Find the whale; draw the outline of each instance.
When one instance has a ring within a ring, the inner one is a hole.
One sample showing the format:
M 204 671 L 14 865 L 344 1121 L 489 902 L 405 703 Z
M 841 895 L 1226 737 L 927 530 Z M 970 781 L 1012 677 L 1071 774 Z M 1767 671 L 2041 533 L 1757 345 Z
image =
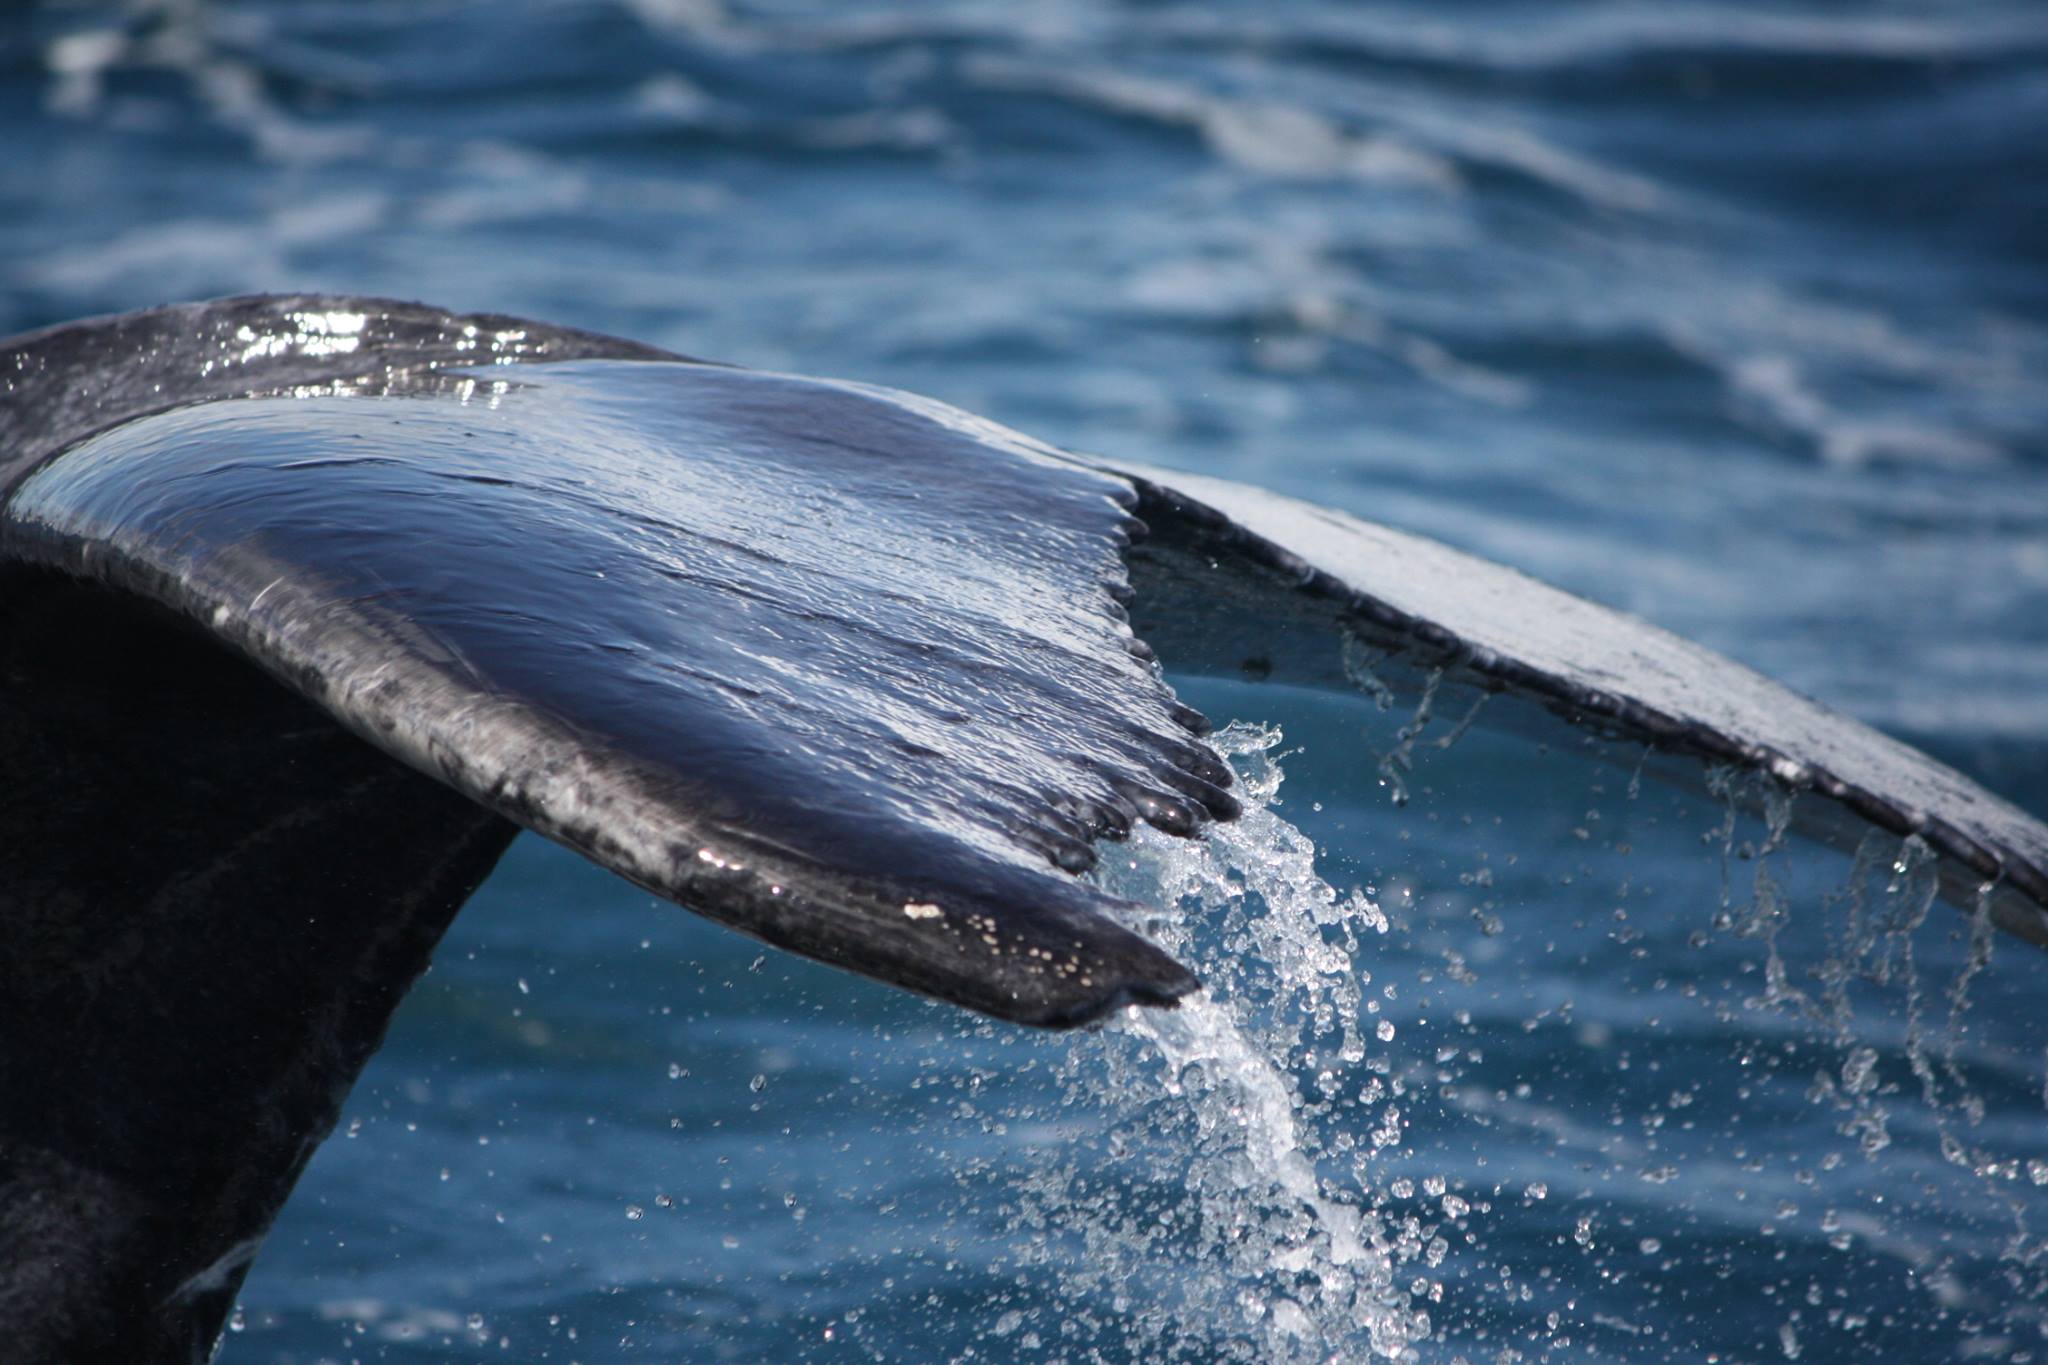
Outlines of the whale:
M 1187 839 L 1239 814 L 1230 771 L 1161 673 L 1160 657 L 1230 660 L 1243 677 L 1331 690 L 1416 678 L 1425 696 L 1464 691 L 1486 725 L 1547 716 L 1683 779 L 1734 767 L 1803 794 L 1798 813 L 1815 836 L 1849 844 L 1872 828 L 1922 841 L 1937 857 L 1947 898 L 2035 946 L 2048 944 L 2048 826 L 1924 754 L 1658 627 L 1427 539 L 1238 483 L 1058 449 L 934 400 L 871 385 L 753 371 L 545 322 L 383 299 L 314 294 L 235 297 L 70 323 L 0 342 L 0 1238 L 0 1330 L 20 1360 L 208 1360 L 262 1238 L 451 919 L 522 828 L 560 843 L 664 899 L 777 947 L 1005 1021 L 1060 1029 L 1186 998 L 1198 978 L 1141 932 L 1145 912 L 1078 877 L 1141 823 Z

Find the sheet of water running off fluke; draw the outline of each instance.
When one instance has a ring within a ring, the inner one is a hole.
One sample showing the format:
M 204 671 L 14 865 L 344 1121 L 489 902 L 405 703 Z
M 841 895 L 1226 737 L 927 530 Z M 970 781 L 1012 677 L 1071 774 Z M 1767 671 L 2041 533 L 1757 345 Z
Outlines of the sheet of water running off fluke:
M 545 319 L 770 371 L 843 376 L 934 395 L 1065 448 L 1251 483 L 1440 540 L 1656 622 L 1910 743 L 2030 813 L 2048 808 L 2048 376 L 2038 106 L 2043 19 L 2019 0 L 1950 7 L 1367 8 L 1306 3 L 1232 14 L 1163 7 L 390 4 L 331 9 L 260 2 L 17 7 L 1 19 L 0 335 L 180 299 L 326 287 Z M 1247 814 L 1197 846 L 1148 835 L 1100 847 L 1102 888 L 1174 912 L 1132 925 L 1201 975 L 1203 997 L 1079 1036 L 1015 1031 L 805 963 L 680 914 L 547 842 L 522 838 L 456 921 L 265 1245 L 232 1316 L 221 1360 L 1347 1360 L 1407 1349 L 1419 1360 L 2022 1360 L 2042 1355 L 2043 1020 L 2034 950 L 1929 897 L 1936 869 L 1905 839 L 1806 842 L 1817 808 L 1729 776 L 1720 794 L 1491 699 L 1444 682 L 1415 730 L 1425 680 L 1359 641 L 1344 689 L 1275 682 L 1287 659 L 1199 649 L 1162 655 L 1177 696 L 1215 720 Z

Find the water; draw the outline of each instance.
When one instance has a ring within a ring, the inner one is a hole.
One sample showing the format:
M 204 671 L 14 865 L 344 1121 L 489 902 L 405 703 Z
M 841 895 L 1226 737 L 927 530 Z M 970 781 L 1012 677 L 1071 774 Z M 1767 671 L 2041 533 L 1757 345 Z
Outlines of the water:
M 2033 810 L 2048 809 L 2048 175 L 2048 23 L 2031 4 L 1341 6 L 548 4 L 172 4 L 17 7 L 0 20 L 0 330 L 235 289 L 331 287 L 533 314 L 713 357 L 922 390 L 1063 445 L 1252 480 L 1448 540 L 1689 634 L 1931 750 Z M 1209 854 L 1148 842 L 1128 876 L 1202 894 L 1170 927 L 1217 985 L 1207 1005 L 1078 1039 L 1019 1034 L 792 961 L 659 906 L 549 846 L 524 840 L 459 922 L 258 1261 L 225 1359 L 1356 1359 L 1407 1338 L 1423 1360 L 2039 1358 L 2043 1062 L 2035 960 L 1946 906 L 1919 907 L 1925 868 L 1894 840 L 1845 856 L 1774 842 L 1768 821 L 1553 740 L 1546 756 L 1477 727 L 1446 751 L 1429 746 L 1465 709 L 1449 697 L 1379 784 L 1417 699 L 1321 698 L 1238 682 L 1221 660 L 1167 660 L 1185 695 L 1217 718 L 1280 727 L 1278 812 L 1313 843 L 1324 902 L 1286 831 L 1250 821 Z M 1232 859 L 1265 888 L 1229 904 Z

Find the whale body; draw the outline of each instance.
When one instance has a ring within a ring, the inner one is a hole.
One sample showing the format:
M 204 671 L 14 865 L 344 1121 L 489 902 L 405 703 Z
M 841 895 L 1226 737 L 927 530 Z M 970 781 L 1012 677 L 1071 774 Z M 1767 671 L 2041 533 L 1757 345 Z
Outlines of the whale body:
M 205 1360 L 264 1232 L 447 924 L 520 827 L 554 838 L 659 895 L 775 945 L 995 1017 L 1048 1027 L 1082 1024 L 1128 1004 L 1170 1006 L 1199 982 L 1133 927 L 1142 912 L 1075 879 L 1139 821 L 1185 836 L 1237 814 L 1228 771 L 1158 672 L 1153 653 L 1245 660 L 1276 681 L 1348 688 L 1364 659 L 1542 710 L 1680 765 L 1739 765 L 1825 799 L 1801 804 L 1824 837 L 1875 827 L 1926 841 L 1959 902 L 1978 894 L 2008 932 L 2048 944 L 2048 827 L 1925 756 L 1660 629 L 1426 540 L 1238 484 L 1062 452 L 942 404 L 883 388 L 742 370 L 544 323 L 351 297 L 264 295 L 85 321 L 0 343 L 0 891 L 0 1331 L 29 1359 Z

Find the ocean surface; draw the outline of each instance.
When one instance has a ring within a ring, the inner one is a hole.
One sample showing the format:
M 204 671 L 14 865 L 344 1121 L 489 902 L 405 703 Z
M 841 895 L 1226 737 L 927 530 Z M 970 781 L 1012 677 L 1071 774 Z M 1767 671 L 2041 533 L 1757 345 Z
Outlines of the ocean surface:
M 1691 636 L 1931 752 L 2036 813 L 2048 812 L 2048 11 L 2029 0 L 1904 3 L 1045 4 L 470 0 L 49 2 L 0 12 L 0 333 L 154 303 L 255 290 L 347 290 L 530 315 L 746 364 L 924 391 L 1064 446 L 1251 481 L 1442 539 Z M 1168 677 L 1218 722 L 1252 809 L 1201 846 L 1142 836 L 1095 875 L 1163 907 L 1152 928 L 1211 984 L 1190 1007 L 1065 1036 L 1002 1027 L 780 954 L 693 918 L 529 837 L 462 914 L 265 1245 L 220 1358 L 230 1365 L 325 1361 L 1941 1361 L 2048 1360 L 2048 962 L 1933 896 L 1925 850 L 1878 836 L 1842 852 L 1804 843 L 1781 793 L 1725 773 L 1675 785 L 1567 732 L 1505 734 L 1389 674 L 1340 697 L 1261 685 L 1226 659 L 1166 658 Z

